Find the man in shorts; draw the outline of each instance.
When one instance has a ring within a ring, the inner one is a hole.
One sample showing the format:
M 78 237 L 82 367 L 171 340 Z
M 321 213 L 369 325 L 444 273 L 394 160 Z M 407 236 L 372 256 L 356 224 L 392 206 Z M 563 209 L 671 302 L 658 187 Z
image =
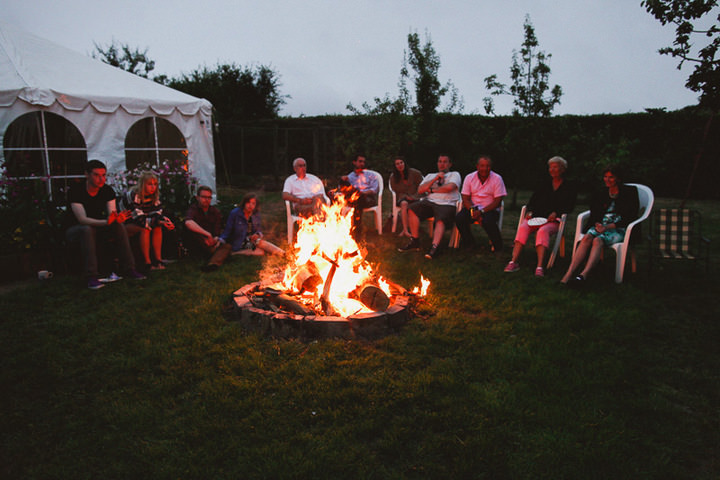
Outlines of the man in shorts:
M 409 205 L 408 210 L 408 219 L 411 235 L 409 243 L 397 250 L 401 251 L 420 250 L 419 231 L 420 221 L 432 217 L 434 218 L 434 229 L 431 247 L 424 256 L 429 259 L 434 258 L 437 254 L 439 246 L 445 231 L 453 228 L 456 211 L 456 205 L 460 198 L 459 191 L 462 179 L 459 173 L 455 171 L 450 171 L 452 164 L 449 155 L 441 154 L 438 158 L 438 172 L 429 174 L 424 177 L 418 188 L 418 195 L 427 195 L 426 197 Z

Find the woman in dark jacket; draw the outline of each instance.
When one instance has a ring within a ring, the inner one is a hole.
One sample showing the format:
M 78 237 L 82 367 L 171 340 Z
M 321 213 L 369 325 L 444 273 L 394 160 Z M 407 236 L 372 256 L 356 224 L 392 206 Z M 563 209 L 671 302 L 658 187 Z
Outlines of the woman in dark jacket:
M 574 207 L 577 194 L 574 184 L 564 178 L 564 174 L 567 169 L 567 161 L 561 157 L 555 156 L 548 160 L 549 181 L 545 180 L 533 194 L 528 203 L 525 216 L 517 230 L 511 260 L 505 268 L 504 272 L 516 272 L 520 267 L 518 260 L 523 247 L 526 243 L 531 232 L 536 231 L 536 241 L 537 263 L 535 271 L 536 276 L 544 277 L 544 266 L 545 256 L 550 244 L 551 235 L 557 234 L 562 215 L 570 213 Z M 533 218 L 540 219 L 547 219 L 546 223 L 537 223 L 533 226 L 527 222 Z
M 621 184 L 621 175 L 616 167 L 608 167 L 603 172 L 603 180 L 607 189 L 602 191 L 593 197 L 588 224 L 590 227 L 582 238 L 569 267 L 561 282 L 565 284 L 572 279 L 575 272 L 587 257 L 587 262 L 580 274 L 574 277 L 575 282 L 583 282 L 592 269 L 596 266 L 600 259 L 603 247 L 624 241 L 626 226 L 638 217 L 639 205 L 638 191 L 635 187 Z

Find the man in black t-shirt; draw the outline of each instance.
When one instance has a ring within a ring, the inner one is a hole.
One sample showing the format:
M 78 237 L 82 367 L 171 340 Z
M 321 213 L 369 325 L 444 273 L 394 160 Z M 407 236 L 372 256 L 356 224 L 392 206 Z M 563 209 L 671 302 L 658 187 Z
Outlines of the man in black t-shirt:
M 97 290 L 105 285 L 99 278 L 97 251 L 98 243 L 114 239 L 124 275 L 134 279 L 144 279 L 145 276 L 136 271 L 134 258 L 123 223 L 131 216 L 129 211 L 117 212 L 114 190 L 106 184 L 106 166 L 98 160 L 90 160 L 85 167 L 86 181 L 81 184 L 73 185 L 68 192 L 68 205 L 73 225 L 66 231 L 66 237 L 69 243 L 79 242 L 88 288 Z

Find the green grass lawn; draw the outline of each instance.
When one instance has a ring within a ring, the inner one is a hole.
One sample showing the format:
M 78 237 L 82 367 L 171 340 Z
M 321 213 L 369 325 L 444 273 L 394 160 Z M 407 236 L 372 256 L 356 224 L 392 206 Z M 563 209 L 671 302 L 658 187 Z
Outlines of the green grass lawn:
M 714 253 L 710 275 L 682 264 L 667 264 L 649 274 L 640 249 L 640 271 L 619 286 L 612 282 L 614 258 L 602 264 L 583 292 L 561 287 L 558 282 L 570 259 L 562 257 L 544 280 L 533 277 L 534 252 L 526 248 L 520 273 L 502 273 L 509 254 L 498 256 L 485 252 L 447 251 L 431 262 L 416 253 L 396 253 L 400 238 L 369 232 L 370 258 L 389 279 L 409 287 L 418 284 L 420 272 L 433 281 L 429 296 L 401 333 L 375 342 L 322 340 L 307 343 L 248 335 L 222 314 L 234 289 L 257 280 L 264 260 L 238 257 L 213 274 L 200 273 L 197 260 L 183 260 L 141 282 L 122 281 L 98 291 L 87 291 L 78 277 L 63 276 L 12 290 L 0 296 L 0 349 L 3 367 L 0 382 L 0 478 L 166 478 L 170 479 L 311 478 L 389 478 L 714 479 L 720 477 L 720 309 L 717 305 L 720 255 Z M 278 193 L 261 195 L 267 237 L 284 246 L 285 220 Z M 706 230 L 717 250 L 720 234 L 718 202 L 693 202 L 703 211 Z M 508 208 L 503 233 L 508 246 L 514 234 L 518 211 Z M 657 204 L 676 205 L 677 201 L 660 199 Z

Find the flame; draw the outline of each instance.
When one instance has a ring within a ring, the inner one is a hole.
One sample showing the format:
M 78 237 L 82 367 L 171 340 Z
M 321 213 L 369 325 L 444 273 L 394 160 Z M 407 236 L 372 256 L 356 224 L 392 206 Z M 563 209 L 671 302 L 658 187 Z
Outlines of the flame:
M 343 194 L 338 194 L 331 205 L 322 205 L 322 211 L 317 215 L 300 220 L 296 241 L 290 254 L 290 260 L 285 268 L 282 281 L 272 287 L 297 294 L 303 293 L 295 298 L 318 312 L 326 307 L 321 303 L 326 300 L 335 314 L 346 317 L 354 314 L 372 311 L 358 299 L 360 287 L 370 284 L 379 287 L 388 297 L 392 296 L 390 282 L 380 276 L 375 274 L 370 264 L 365 260 L 366 250 L 356 243 L 351 235 L 352 225 L 352 208 L 348 204 Z M 424 296 L 427 292 L 430 281 L 421 276 L 421 287 L 416 287 L 412 293 Z M 331 283 L 326 287 L 328 279 Z
M 350 234 L 352 225 L 352 208 L 348 207 L 343 195 L 338 195 L 335 202 L 329 206 L 323 205 L 321 214 L 305 219 L 301 219 L 293 254 L 295 259 L 286 267 L 280 289 L 287 291 L 297 291 L 298 275 L 309 271 L 316 272 L 322 281 L 316 285 L 312 291 L 312 299 L 307 295 L 302 296 L 307 302 L 316 303 L 322 296 L 325 289 L 325 283 L 334 265 L 334 270 L 328 294 L 329 303 L 339 315 L 348 316 L 357 313 L 373 311 L 351 295 L 358 287 L 374 280 L 374 274 L 370 265 L 364 258 L 365 252 L 355 241 Z M 389 285 L 384 292 L 389 294 Z
M 430 283 L 431 283 L 429 279 L 426 279 L 421 273 L 421 285 L 416 287 L 410 292 L 424 297 L 428 294 L 427 293 Z

